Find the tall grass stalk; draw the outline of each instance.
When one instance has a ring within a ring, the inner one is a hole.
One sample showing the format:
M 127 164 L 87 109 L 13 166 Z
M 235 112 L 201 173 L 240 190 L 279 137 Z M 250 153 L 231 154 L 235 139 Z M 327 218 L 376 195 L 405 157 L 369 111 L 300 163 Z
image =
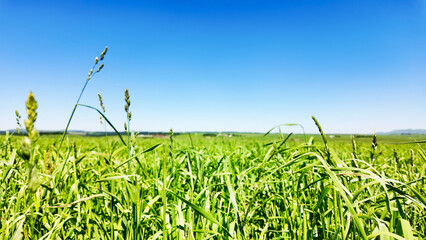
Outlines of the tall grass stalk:
M 85 90 L 87 85 L 94 75 L 99 72 L 104 66 L 103 62 L 96 71 L 93 71 L 99 63 L 100 65 L 101 61 L 103 61 L 105 55 L 108 49 L 106 46 L 100 56 L 100 61 L 96 56 L 95 61 L 93 66 L 89 72 L 88 76 L 78 97 L 67 123 L 66 127 L 63 133 L 58 147 L 58 151 L 60 150 L 72 119 L 79 104 L 81 98 Z

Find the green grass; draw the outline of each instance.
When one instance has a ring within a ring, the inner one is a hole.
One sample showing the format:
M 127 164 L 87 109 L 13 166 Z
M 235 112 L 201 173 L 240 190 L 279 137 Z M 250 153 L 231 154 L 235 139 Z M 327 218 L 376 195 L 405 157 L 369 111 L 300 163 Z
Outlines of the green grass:
M 371 141 L 358 141 L 356 151 L 357 159 L 353 158 L 353 150 L 349 136 L 329 139 L 329 158 L 326 153 L 320 136 L 309 136 L 306 144 L 302 135 L 290 136 L 284 143 L 285 137 L 275 134 L 270 136 L 254 135 L 243 135 L 236 138 L 191 136 L 192 142 L 187 134 L 174 137 L 172 148 L 169 139 L 136 139 L 135 154 L 129 161 L 127 147 L 116 137 L 81 137 L 73 136 L 67 137 L 61 150 L 55 151 L 59 137 L 44 136 L 40 137 L 32 153 L 40 173 L 38 177 L 41 184 L 35 193 L 28 190 L 29 175 L 25 161 L 17 154 L 22 136 L 1 137 L 0 166 L 0 239 L 8 239 L 13 236 L 17 239 L 147 239 L 163 238 L 174 239 L 304 239 L 424 239 L 426 230 L 425 201 L 425 157 L 420 144 L 386 145 L 381 142 L 394 142 L 395 136 L 379 136 L 376 161 L 371 162 Z M 405 136 L 398 136 L 400 142 L 406 142 Z M 158 144 L 163 144 L 151 151 L 145 151 Z M 411 149 L 414 153 L 412 160 Z
M 353 239 L 425 239 L 426 225 L 426 158 L 424 136 L 360 136 L 353 138 L 348 135 L 324 135 L 315 117 L 314 119 L 321 135 L 243 134 L 233 137 L 204 137 L 198 134 L 174 136 L 171 130 L 169 138 L 141 139 L 130 128 L 131 117 L 129 92 L 125 92 L 127 142 L 107 118 L 107 114 L 101 102 L 102 111 L 78 102 L 92 77 L 104 67 L 103 60 L 108 48 L 105 48 L 93 66 L 72 111 L 62 136 L 39 136 L 34 124 L 37 117 L 37 103 L 31 92 L 26 104 L 29 117 L 24 123 L 30 138 L 22 136 L 18 132 L 0 137 L 0 239 L 118 239 Z M 67 136 L 68 127 L 80 106 L 97 111 L 118 136 L 92 137 Z M 16 113 L 19 127 L 20 116 Z M 280 126 L 293 126 L 298 124 L 288 124 Z

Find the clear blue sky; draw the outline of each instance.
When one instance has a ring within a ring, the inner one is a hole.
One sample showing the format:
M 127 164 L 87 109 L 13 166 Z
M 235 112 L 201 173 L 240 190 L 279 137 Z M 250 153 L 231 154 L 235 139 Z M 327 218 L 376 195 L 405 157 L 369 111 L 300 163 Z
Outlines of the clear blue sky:
M 108 117 L 121 131 L 126 117 L 124 110 L 124 90 L 128 88 L 131 96 L 132 126 L 137 131 L 166 131 L 172 127 L 176 131 L 254 131 L 265 132 L 277 124 L 288 123 L 301 123 L 308 132 L 317 132 L 310 115 L 316 116 L 327 133 L 368 133 L 409 128 L 426 128 L 426 0 L 421 0 L 291 1 L 248 1 L 214 0 L 185 1 L 36 1 L 0 0 L 0 130 L 16 128 L 14 110 L 18 110 L 25 119 L 25 101 L 29 90 L 33 91 L 39 104 L 37 128 L 43 130 L 64 129 L 69 116 L 95 57 L 108 45 L 109 50 L 105 59 L 105 67 L 89 84 L 81 102 L 98 107 L 97 93 L 102 93 Z M 91 110 L 79 108 L 70 128 L 77 130 L 103 130 L 97 114 Z

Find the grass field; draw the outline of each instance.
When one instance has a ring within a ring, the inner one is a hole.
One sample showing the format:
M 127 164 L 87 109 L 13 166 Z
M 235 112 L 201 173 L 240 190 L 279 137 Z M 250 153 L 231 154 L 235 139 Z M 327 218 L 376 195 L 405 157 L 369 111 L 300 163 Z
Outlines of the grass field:
M 106 117 L 100 94 L 100 109 L 78 103 L 89 81 L 103 66 L 102 60 L 107 51 L 106 47 L 90 72 L 73 110 L 62 136 L 40 136 L 34 125 L 37 118 L 37 103 L 33 94 L 29 94 L 26 104 L 28 117 L 24 122 L 27 135 L 18 131 L 0 137 L 0 239 L 242 239 L 426 239 L 426 160 L 424 136 L 374 136 L 326 135 L 314 117 L 320 135 L 267 134 L 239 134 L 232 136 L 204 136 L 200 134 L 182 134 L 174 137 L 172 130 L 168 138 L 139 138 L 131 129 L 130 94 L 125 90 L 125 109 L 126 113 L 125 134 L 121 135 Z M 101 116 L 101 122 L 115 131 L 117 136 L 94 137 L 66 136 L 67 130 L 78 107 L 84 107 L 97 111 Z M 17 111 L 17 124 L 22 129 L 20 117 Z
M 425 155 L 420 144 L 385 145 L 381 142 L 403 142 L 414 141 L 408 136 L 379 136 L 376 149 L 372 147 L 372 139 L 357 139 L 355 150 L 348 135 L 330 139 L 326 149 L 320 135 L 310 136 L 296 135 L 292 136 L 275 134 L 266 136 L 250 134 L 233 137 L 204 137 L 200 135 L 181 135 L 171 138 L 134 139 L 134 154 L 129 157 L 128 148 L 116 137 L 68 137 L 60 152 L 56 150 L 60 136 L 41 136 L 32 148 L 30 161 L 34 161 L 35 168 L 18 154 L 23 136 L 1 137 L 0 182 L 0 239 L 138 239 L 327 239 L 370 239 L 376 237 L 382 239 L 424 239 L 426 230 L 425 194 Z

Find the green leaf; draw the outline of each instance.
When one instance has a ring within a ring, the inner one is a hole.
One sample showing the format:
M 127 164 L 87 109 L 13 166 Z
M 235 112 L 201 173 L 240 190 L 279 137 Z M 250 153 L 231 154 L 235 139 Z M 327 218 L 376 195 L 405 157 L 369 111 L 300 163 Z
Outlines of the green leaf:
M 115 132 L 118 136 L 124 145 L 127 146 L 127 145 L 121 135 L 112 124 L 101 111 L 96 108 L 86 105 L 82 104 L 76 104 L 83 107 L 87 107 L 87 108 L 95 110 L 101 115 L 102 115 L 102 116 Z
M 184 202 L 189 206 L 195 211 L 210 221 L 218 225 L 224 229 L 227 234 L 231 237 L 233 237 L 232 236 L 226 228 L 220 224 L 220 222 L 215 218 L 210 213 L 206 211 L 202 208 L 193 204 L 182 197 L 178 195 L 172 191 L 167 189 L 167 191 L 168 191 L 177 197 Z
M 414 238 L 411 225 L 410 224 L 407 220 L 403 219 L 400 219 L 400 222 L 404 238 L 407 240 L 414 240 Z

